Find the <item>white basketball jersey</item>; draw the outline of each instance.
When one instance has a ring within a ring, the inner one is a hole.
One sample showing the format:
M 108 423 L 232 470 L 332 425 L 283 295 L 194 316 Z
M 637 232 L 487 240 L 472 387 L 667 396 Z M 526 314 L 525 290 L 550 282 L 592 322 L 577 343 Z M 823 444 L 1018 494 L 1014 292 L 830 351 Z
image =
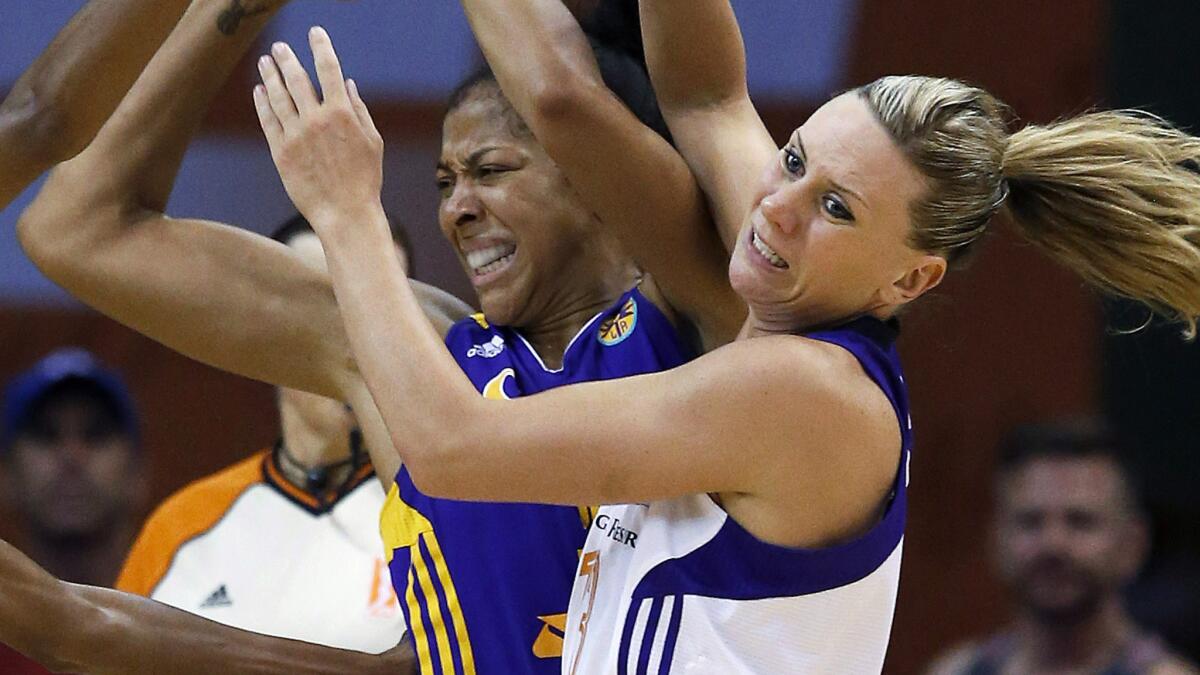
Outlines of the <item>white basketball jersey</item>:
M 844 675 L 877 674 L 882 670 L 897 595 L 906 505 L 907 465 L 911 434 L 907 401 L 889 326 L 872 319 L 861 319 L 843 327 L 806 336 L 841 345 L 854 354 L 892 402 L 900 424 L 902 449 L 892 496 L 881 520 L 868 532 L 848 543 L 820 549 L 785 548 L 757 540 L 706 494 L 649 503 L 602 507 L 594 520 L 581 557 L 569 608 L 562 669 L 566 675 L 630 675 L 780 673 Z

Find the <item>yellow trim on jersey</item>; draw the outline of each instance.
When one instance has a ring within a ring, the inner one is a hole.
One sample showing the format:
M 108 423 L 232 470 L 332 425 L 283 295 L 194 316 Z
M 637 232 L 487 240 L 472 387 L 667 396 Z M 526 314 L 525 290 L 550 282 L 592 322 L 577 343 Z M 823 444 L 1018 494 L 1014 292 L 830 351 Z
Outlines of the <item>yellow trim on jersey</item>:
M 465 618 L 462 611 L 458 596 L 435 533 L 431 532 L 425 535 L 425 542 L 436 568 L 441 572 L 440 577 L 447 604 L 452 614 L 455 628 L 455 636 L 457 640 L 463 665 L 465 675 L 475 675 L 475 669 L 473 653 Z M 431 587 L 430 592 L 436 592 Z M 436 601 L 436 593 L 433 600 Z
M 429 649 L 428 634 L 414 590 L 413 567 L 410 566 L 407 577 L 407 587 L 405 599 L 409 612 L 409 628 L 413 635 L 413 642 L 420 666 L 421 675 L 433 675 L 431 654 Z
M 422 534 L 433 531 L 432 524 L 416 510 L 403 501 L 399 494 L 398 487 L 394 482 L 389 491 L 380 515 L 380 534 L 384 545 L 387 562 L 390 564 L 393 558 L 395 549 L 414 547 Z
M 484 313 L 476 313 L 471 315 L 471 317 L 481 328 L 485 329 L 489 329 L 489 324 L 485 317 Z
M 453 672 L 453 666 L 447 669 L 446 665 L 454 663 L 450 645 L 448 633 L 445 629 L 446 623 L 443 618 L 441 608 L 430 572 L 418 547 L 414 546 L 411 551 L 412 561 L 411 570 L 415 570 L 424 598 L 424 605 L 429 615 L 430 621 L 434 628 L 434 633 L 439 657 L 445 671 Z M 453 616 L 457 623 L 459 616 Z M 439 572 L 435 566 L 434 574 Z
M 410 556 L 405 602 L 409 610 L 409 621 L 423 675 L 434 675 L 429 633 L 433 632 L 443 671 L 451 673 L 455 670 L 450 638 L 434 579 L 440 583 L 446 599 L 446 608 L 454 625 L 454 638 L 458 646 L 465 675 L 476 675 L 474 659 L 465 617 L 445 558 L 430 521 L 400 498 L 398 485 L 392 484 L 380 517 L 380 530 L 390 565 L 396 549 L 408 548 Z M 432 570 L 421 553 L 419 543 L 422 539 L 425 543 L 432 563 Z M 429 616 L 430 626 L 426 626 L 421 615 L 422 600 Z M 416 593 L 414 580 L 420 583 L 422 593 L 419 599 Z
M 580 506 L 578 509 L 583 527 L 585 530 L 589 529 L 595 517 L 595 512 L 597 507 L 589 506 Z

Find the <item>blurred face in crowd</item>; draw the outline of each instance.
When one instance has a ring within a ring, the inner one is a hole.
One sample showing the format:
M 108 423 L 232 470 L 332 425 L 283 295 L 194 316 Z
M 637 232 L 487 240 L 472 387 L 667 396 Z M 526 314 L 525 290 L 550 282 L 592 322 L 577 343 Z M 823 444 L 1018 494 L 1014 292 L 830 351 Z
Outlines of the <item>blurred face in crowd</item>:
M 123 525 L 138 507 L 144 488 L 139 451 L 104 397 L 86 384 L 67 382 L 51 391 L 31 412 L 30 419 L 14 439 L 4 461 L 9 493 L 37 536 L 52 539 L 82 539 L 104 536 L 116 526 Z
M 1147 533 L 1117 466 L 1106 457 L 1080 458 L 1035 458 L 1007 472 L 999 481 L 996 544 L 999 567 L 1019 606 L 1040 620 L 1066 625 L 1089 617 L 1135 575 L 1145 553 Z

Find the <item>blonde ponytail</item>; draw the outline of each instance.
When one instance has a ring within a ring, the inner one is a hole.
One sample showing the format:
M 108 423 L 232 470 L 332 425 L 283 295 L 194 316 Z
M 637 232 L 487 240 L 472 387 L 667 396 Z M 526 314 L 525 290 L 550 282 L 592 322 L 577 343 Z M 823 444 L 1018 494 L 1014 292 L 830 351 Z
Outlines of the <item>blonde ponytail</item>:
M 1030 125 L 1011 135 L 1007 132 L 1007 108 L 987 92 L 954 79 L 889 75 L 856 90 L 909 159 L 928 181 L 928 193 L 911 206 L 912 231 L 910 246 L 944 256 L 952 264 L 963 259 L 981 237 L 996 212 L 1007 206 L 1025 238 L 1105 292 L 1141 301 L 1161 315 L 1185 323 L 1187 338 L 1195 337 L 1200 308 L 1200 140 L 1148 114 L 1132 111 L 1110 111 L 1087 114 L 1042 126 Z
M 1144 113 L 1132 111 L 1107 111 L 1087 114 L 1043 126 L 1030 125 L 1010 136 L 1003 156 L 1002 173 L 1009 189 L 1006 205 L 1025 238 L 1090 283 L 1114 295 L 1139 300 L 1161 315 L 1185 323 L 1187 338 L 1194 338 L 1200 310 L 1200 175 L 1194 170 L 1200 154 L 1200 140 Z

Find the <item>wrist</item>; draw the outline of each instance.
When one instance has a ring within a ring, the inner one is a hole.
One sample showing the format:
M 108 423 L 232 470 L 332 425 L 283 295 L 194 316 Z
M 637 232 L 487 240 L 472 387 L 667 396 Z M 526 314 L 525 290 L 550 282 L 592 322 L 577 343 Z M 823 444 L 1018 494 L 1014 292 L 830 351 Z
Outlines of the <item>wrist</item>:
M 338 245 L 373 240 L 380 236 L 385 236 L 390 240 L 390 232 L 386 213 L 378 199 L 369 203 L 357 204 L 351 207 L 340 207 L 332 205 L 328 208 L 313 210 L 310 216 L 306 214 L 313 228 L 320 236 L 323 241 Z

